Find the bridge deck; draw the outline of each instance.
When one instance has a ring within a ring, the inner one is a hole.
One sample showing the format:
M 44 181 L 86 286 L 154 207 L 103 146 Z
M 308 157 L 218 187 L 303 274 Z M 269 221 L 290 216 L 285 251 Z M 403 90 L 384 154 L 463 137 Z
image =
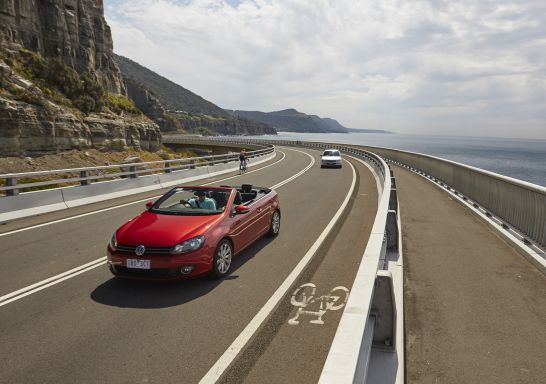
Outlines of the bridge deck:
M 405 317 L 407 382 L 476 383 L 535 383 L 544 382 L 546 371 L 544 356 L 546 349 L 546 277 L 493 232 L 473 214 L 451 199 L 448 194 L 423 178 L 398 167 L 394 167 L 402 217 L 405 266 Z

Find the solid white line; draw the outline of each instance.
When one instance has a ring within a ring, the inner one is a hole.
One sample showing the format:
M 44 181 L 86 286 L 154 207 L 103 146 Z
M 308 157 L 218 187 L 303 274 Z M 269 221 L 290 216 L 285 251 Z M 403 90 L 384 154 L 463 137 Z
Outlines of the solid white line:
M 0 297 L 0 307 L 10 302 L 18 299 L 25 296 L 30 291 L 35 292 L 44 288 L 52 285 L 71 277 L 81 273 L 82 270 L 86 271 L 101 265 L 106 262 L 106 256 L 101 258 L 85 264 L 70 270 L 44 280 Z M 5 301 L 9 299 L 13 300 Z
M 311 162 L 307 167 L 303 169 L 299 172 L 291 177 L 271 187 L 271 189 L 276 189 L 292 181 L 297 178 L 303 174 L 315 164 L 315 158 L 309 154 L 305 152 L 297 150 L 294 151 L 296 151 L 305 154 L 311 158 Z
M 200 381 L 200 383 L 207 384 L 216 382 L 234 360 L 243 348 L 252 337 L 285 295 L 298 277 L 311 260 L 318 249 L 337 222 L 347 205 L 354 190 L 356 182 L 356 172 L 354 166 L 349 163 L 351 167 L 353 175 L 352 183 L 349 191 L 339 209 L 315 242 L 290 274 L 235 340 L 228 348 L 214 365 Z
M 48 222 L 27 227 L 11 231 L 0 233 L 0 237 L 37 228 L 43 227 L 49 225 L 59 223 L 78 218 L 116 209 L 150 200 L 155 199 L 163 195 L 159 195 L 151 197 L 111 207 L 101 209 L 90 212 Z M 277 161 L 273 163 L 255 170 L 249 171 L 244 174 L 248 174 L 259 171 L 274 165 L 284 160 L 286 156 L 284 152 L 278 151 L 282 154 L 282 158 Z M 221 179 L 208 183 L 200 185 L 208 185 L 223 181 L 242 176 L 243 175 L 237 175 Z
M 26 292 L 22 294 L 7 300 L 0 303 L 0 307 L 1 307 L 10 303 L 37 292 L 64 281 L 93 269 L 105 264 L 105 260 L 101 262 L 93 265 L 87 268 L 79 270 L 78 272 L 72 274 L 51 282 L 47 284 Z
M 36 283 L 0 297 L 0 307 L 20 299 L 71 278 L 100 266 L 104 265 L 106 261 L 106 256 L 83 265 Z M 313 165 L 315 161 L 314 157 L 305 152 L 297 150 L 293 150 L 305 154 L 311 158 L 311 161 L 309 165 L 301 171 L 282 182 L 277 184 L 279 186 L 285 185 L 287 181 L 291 181 L 300 176 L 304 173 Z M 238 175 L 201 185 L 207 185 L 240 176 Z M 278 161 L 281 161 L 286 156 L 283 152 L 283 158 Z M 268 167 L 275 164 L 275 163 L 266 166 Z M 254 172 L 264 168 L 259 169 L 251 172 Z

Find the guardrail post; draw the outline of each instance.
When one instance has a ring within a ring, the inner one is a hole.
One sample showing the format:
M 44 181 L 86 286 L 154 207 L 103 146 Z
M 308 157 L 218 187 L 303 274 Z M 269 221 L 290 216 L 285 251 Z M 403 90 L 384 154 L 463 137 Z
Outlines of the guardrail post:
M 164 173 L 172 173 L 171 164 L 172 163 L 166 162 L 164 164 Z
M 398 235 L 399 235 L 398 231 L 397 212 L 394 210 L 388 210 L 387 215 L 386 227 L 387 241 L 387 249 L 392 250 L 398 250 Z
M 208 165 L 210 166 L 214 166 L 214 159 L 213 157 L 209 157 L 208 160 Z
M 129 171 L 131 172 L 129 176 L 129 178 L 137 178 L 138 176 L 138 174 L 136 172 L 136 165 L 135 167 L 134 165 L 129 167 Z
M 225 156 L 224 163 L 228 163 L 229 161 L 229 154 L 226 154 Z
M 85 178 L 89 177 L 88 176 L 88 172 L 87 170 L 84 170 L 80 171 L 80 178 L 82 178 L 82 180 L 80 180 L 80 184 L 81 186 L 85 186 L 90 184 L 90 180 Z
M 396 188 L 391 188 L 390 194 L 389 205 L 389 210 L 392 210 L 397 211 L 398 209 L 398 204 L 397 193 Z
M 394 291 L 392 275 L 389 271 L 379 270 L 376 276 L 371 310 L 370 315 L 375 317 L 375 325 L 372 346 L 375 348 L 394 352 L 396 348 L 396 315 L 397 317 L 394 295 Z
M 17 178 L 13 177 L 8 177 L 10 178 L 6 178 L 6 186 L 16 186 L 17 184 Z M 6 196 L 15 196 L 19 194 L 19 189 L 9 189 L 11 190 L 6 190 Z
M 193 160 L 190 160 L 189 169 L 195 169 L 195 160 L 191 159 Z

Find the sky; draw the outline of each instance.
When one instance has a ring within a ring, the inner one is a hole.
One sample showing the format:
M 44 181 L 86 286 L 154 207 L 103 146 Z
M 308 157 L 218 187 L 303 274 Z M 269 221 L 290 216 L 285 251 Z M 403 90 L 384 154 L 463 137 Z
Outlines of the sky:
M 112 30 L 115 52 L 136 61 L 223 108 L 266 112 L 291 108 L 310 114 L 333 118 L 348 128 L 383 129 L 400 133 L 492 137 L 512 137 L 546 139 L 546 2 L 542 0 L 503 1 L 385 0 L 148 0 L 104 0 L 106 19 Z

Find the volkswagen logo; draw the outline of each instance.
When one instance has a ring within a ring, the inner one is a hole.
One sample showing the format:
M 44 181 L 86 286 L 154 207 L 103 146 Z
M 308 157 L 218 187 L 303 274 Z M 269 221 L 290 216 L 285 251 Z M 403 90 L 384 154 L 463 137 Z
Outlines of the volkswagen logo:
M 137 248 L 136 246 L 135 253 L 138 257 L 139 256 L 143 255 L 145 253 L 146 249 L 144 245 L 139 245 Z

